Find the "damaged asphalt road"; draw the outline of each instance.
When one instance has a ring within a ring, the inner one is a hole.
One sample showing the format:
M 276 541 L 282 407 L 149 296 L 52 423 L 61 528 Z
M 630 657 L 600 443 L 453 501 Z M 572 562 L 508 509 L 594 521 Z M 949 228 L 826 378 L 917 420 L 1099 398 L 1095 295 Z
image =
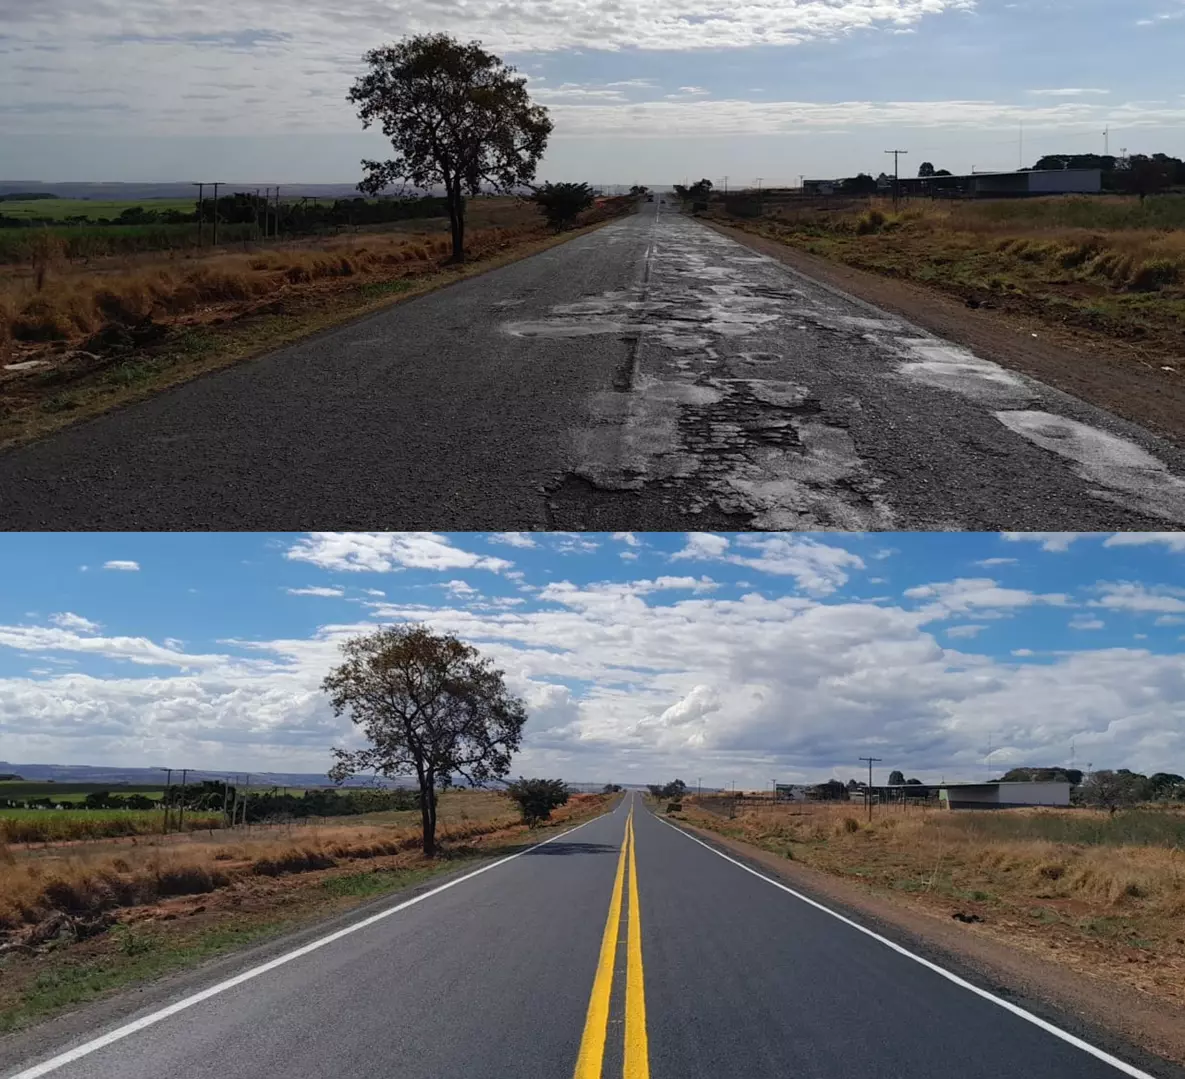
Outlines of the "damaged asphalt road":
M 8 529 L 681 529 L 1125 530 L 1185 527 L 1185 455 L 1141 429 L 828 288 L 658 203 L 643 212 L 546 252 L 215 374 L 0 456 L 0 522 Z

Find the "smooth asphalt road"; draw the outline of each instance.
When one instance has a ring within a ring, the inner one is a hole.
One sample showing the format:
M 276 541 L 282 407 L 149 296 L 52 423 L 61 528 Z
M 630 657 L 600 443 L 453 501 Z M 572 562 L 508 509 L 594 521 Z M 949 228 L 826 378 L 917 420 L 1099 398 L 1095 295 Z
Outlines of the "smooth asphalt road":
M 946 342 L 898 318 L 825 287 L 657 202 L 636 214 L 558 247 L 173 390 L 0 456 L 0 527 L 12 529 L 669 529 L 722 527 L 764 529 L 1135 530 L 1185 526 L 1185 455 L 1141 429 Z
M 291 960 L 155 1020 L 167 1001 L 146 1002 L 138 1015 L 148 1025 L 120 1034 L 93 1029 L 56 1053 L 83 1053 L 48 1069 L 54 1053 L 23 1065 L 27 1075 L 90 1077 L 554 1077 L 581 1076 L 730 1077 L 1093 1077 L 1144 1075 L 1103 1051 L 1091 1052 L 964 986 L 724 858 L 652 816 L 638 797 L 628 795 L 613 813 Z M 622 856 L 632 808 L 634 840 L 631 857 Z

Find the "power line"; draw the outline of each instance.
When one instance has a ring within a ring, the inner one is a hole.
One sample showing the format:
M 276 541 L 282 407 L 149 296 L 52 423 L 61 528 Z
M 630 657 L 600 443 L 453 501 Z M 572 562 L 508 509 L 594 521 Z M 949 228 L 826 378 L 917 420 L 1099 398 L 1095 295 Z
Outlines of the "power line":
M 868 786 L 866 790 L 866 799 L 868 811 L 868 820 L 872 821 L 872 781 L 873 763 L 882 761 L 883 759 L 872 757 L 861 757 L 859 760 L 868 762 L 869 772 Z
M 893 191 L 894 205 L 896 205 L 899 199 L 899 160 L 900 156 L 909 154 L 908 150 L 899 150 L 895 149 L 885 151 L 886 154 L 892 154 L 894 157 L 894 182 Z

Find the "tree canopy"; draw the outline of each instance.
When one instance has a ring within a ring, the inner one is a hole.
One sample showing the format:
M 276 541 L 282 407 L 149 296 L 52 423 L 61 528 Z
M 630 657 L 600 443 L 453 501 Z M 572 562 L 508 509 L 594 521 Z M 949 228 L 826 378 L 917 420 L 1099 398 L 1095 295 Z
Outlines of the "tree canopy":
M 518 803 L 525 823 L 532 828 L 541 822 L 549 819 L 552 810 L 567 803 L 569 798 L 568 788 L 563 780 L 525 779 L 520 777 L 519 781 L 508 785 L 507 792 L 511 799 Z
M 391 142 L 396 155 L 387 161 L 362 160 L 366 176 L 357 187 L 373 195 L 398 182 L 422 189 L 444 188 L 448 204 L 454 261 L 464 258 L 464 197 L 484 190 L 508 191 L 531 184 L 553 126 L 545 108 L 531 103 L 524 78 L 477 42 L 462 43 L 446 33 L 414 35 L 365 53 L 367 72 L 358 78 L 347 96 L 366 128 L 377 123 Z
M 548 224 L 558 232 L 574 226 L 579 215 L 582 211 L 593 205 L 595 196 L 592 188 L 586 183 L 553 183 L 549 182 L 535 189 L 532 198 L 546 217 Z
M 424 854 L 434 856 L 438 791 L 459 775 L 475 787 L 509 772 L 512 753 L 518 750 L 527 716 L 523 702 L 507 691 L 503 674 L 473 648 L 451 635 L 436 634 L 422 624 L 389 626 L 348 640 L 342 645 L 343 663 L 331 670 L 322 683 L 337 716 L 346 712 L 370 745 L 360 750 L 332 749 L 336 760 L 329 776 L 337 782 L 365 770 L 389 777 L 415 775 L 419 786 Z

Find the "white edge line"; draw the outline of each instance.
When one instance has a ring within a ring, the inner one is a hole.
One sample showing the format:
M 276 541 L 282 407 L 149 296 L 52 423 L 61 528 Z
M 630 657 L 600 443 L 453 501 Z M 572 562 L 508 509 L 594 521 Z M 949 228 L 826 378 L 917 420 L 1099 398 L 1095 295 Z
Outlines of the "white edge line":
M 607 815 L 602 814 L 530 847 L 461 876 L 307 944 L 137 1019 L 16 1074 L 14 1080 L 43 1077 L 47 1074 L 236 986 L 291 962 L 464 882 L 566 836 Z
M 916 954 L 809 897 L 755 870 L 656 814 L 657 819 L 683 836 L 751 874 L 833 917 L 893 950 L 931 970 L 957 985 L 997 1005 L 1115 1068 L 1127 1076 L 1144 1080 L 1152 1080 L 1151 1075 L 1138 1070 L 1115 1057 L 1014 1004 L 1000 998 L 936 964 Z

